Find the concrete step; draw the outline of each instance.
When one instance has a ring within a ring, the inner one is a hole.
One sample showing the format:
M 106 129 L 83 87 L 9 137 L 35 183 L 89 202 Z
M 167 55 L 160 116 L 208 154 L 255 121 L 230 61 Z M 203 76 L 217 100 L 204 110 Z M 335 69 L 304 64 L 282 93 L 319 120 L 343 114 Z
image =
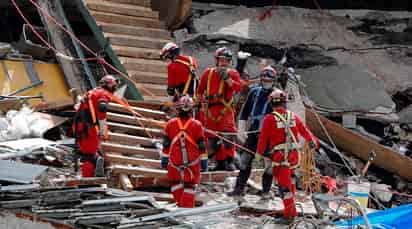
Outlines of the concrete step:
M 134 26 L 160 29 L 164 28 L 164 23 L 159 21 L 159 20 L 147 18 L 132 16 L 128 16 L 110 13 L 100 12 L 92 10 L 90 10 L 91 15 L 94 17 L 98 24 L 101 22 L 119 24 Z
M 134 5 L 145 7 L 149 7 L 150 9 L 151 5 L 151 0 L 107 0 L 113 3 L 129 4 Z
M 124 67 L 129 71 L 141 71 L 145 72 L 162 73 L 167 73 L 167 63 L 159 60 L 152 60 L 140 58 L 121 57 L 119 58 Z
M 142 94 L 144 96 L 167 96 L 167 92 L 166 90 L 167 86 L 166 85 L 152 84 L 136 83 L 135 85 Z
M 155 39 L 157 38 L 141 37 L 133 36 L 120 34 L 106 33 L 104 33 L 105 37 L 109 40 L 112 45 L 123 46 L 135 47 L 151 49 L 159 49 L 158 54 L 162 48 L 169 40 Z
M 128 71 L 130 78 L 134 81 L 140 83 L 147 83 L 158 84 L 162 84 L 166 85 L 167 83 L 167 73 L 157 73 L 138 71 Z
M 171 39 L 170 34 L 167 30 L 142 27 L 135 26 L 135 25 L 131 26 L 119 24 L 100 22 L 98 22 L 98 23 L 100 27 L 103 32 L 118 34 L 122 34 L 135 36 L 148 37 L 155 37 L 159 39 Z
M 159 49 L 141 48 L 136 47 L 122 46 L 112 45 L 113 50 L 115 51 L 118 56 L 129 57 L 141 58 L 150 59 L 154 59 L 158 60 L 159 58 Z
M 159 20 L 159 13 L 155 11 L 152 11 L 151 8 L 134 5 L 130 4 L 126 4 L 108 1 L 106 0 L 86 0 L 86 4 L 89 9 L 91 10 L 116 14 L 141 17 L 156 19 Z

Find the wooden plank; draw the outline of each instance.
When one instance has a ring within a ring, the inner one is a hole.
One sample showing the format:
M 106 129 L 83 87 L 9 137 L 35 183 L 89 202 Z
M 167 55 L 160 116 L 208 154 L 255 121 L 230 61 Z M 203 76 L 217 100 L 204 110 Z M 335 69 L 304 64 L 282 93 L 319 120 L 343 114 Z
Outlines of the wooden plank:
M 159 50 L 170 40 L 165 40 L 148 37 L 139 37 L 130 35 L 118 34 L 108 33 L 104 33 L 105 37 L 109 40 L 112 45 L 120 46 L 135 47 L 140 48 L 155 49 L 159 49 Z M 159 55 L 158 53 L 158 58 L 156 59 L 159 59 Z
M 115 165 L 111 167 L 112 172 L 115 174 L 120 174 L 137 175 L 151 177 L 167 178 L 167 172 L 166 170 L 154 169 L 137 167 L 133 167 L 121 165 Z
M 402 155 L 361 135 L 355 132 L 345 128 L 338 124 L 324 117 L 319 115 L 322 122 L 337 146 L 345 151 L 350 153 L 366 161 L 368 160 L 368 156 L 371 151 L 375 151 L 376 157 L 373 164 L 388 171 L 396 174 L 412 182 L 412 174 L 410 170 L 412 167 L 412 159 Z M 317 136 L 326 142 L 330 142 L 329 141 L 316 118 L 315 114 L 310 109 L 306 108 L 306 119 L 308 126 L 313 132 Z
M 128 176 L 124 174 L 120 174 L 119 176 L 119 180 L 122 188 L 124 188 L 122 189 L 129 192 L 133 191 L 133 186 Z
M 166 106 L 168 103 L 171 103 L 170 105 L 167 106 L 172 107 L 172 103 L 170 101 L 170 99 L 168 97 L 164 96 L 143 96 L 144 101 L 151 102 L 160 103 L 164 103 Z
M 167 73 L 167 65 L 166 63 L 159 60 L 152 60 L 140 58 L 135 58 L 121 57 L 119 58 L 121 62 L 128 70 L 129 71 L 143 71 L 161 73 Z
M 159 58 L 159 51 L 158 49 L 148 48 L 134 47 L 122 45 L 120 46 L 116 45 L 112 45 L 113 50 L 117 53 L 118 56 L 128 57 L 141 58 L 150 59 L 154 59 L 158 60 Z M 133 76 L 134 75 L 130 72 L 129 71 L 129 76 Z
M 143 72 L 141 72 L 143 71 L 129 71 L 129 74 L 130 78 L 136 82 L 141 83 L 161 84 L 167 85 L 167 75 L 164 73 Z
M 35 110 L 38 111 L 48 111 L 55 110 L 60 111 L 58 110 L 74 109 L 73 107 L 74 103 L 73 103 L 72 99 L 66 99 L 61 101 L 51 102 L 41 103 L 35 106 Z
M 112 49 L 111 45 L 107 46 L 107 41 L 103 34 L 102 30 L 99 27 L 96 20 L 93 17 L 87 8 L 82 0 L 75 0 L 74 2 L 82 15 L 84 20 L 87 24 L 92 32 L 100 47 L 105 47 L 105 52 L 112 62 L 114 67 L 123 73 L 127 74 L 126 68 L 122 65 L 118 57 Z M 128 98 L 130 98 L 138 100 L 142 100 L 143 98 L 137 89 L 132 81 L 127 77 L 120 75 L 119 76 L 123 79 L 121 80 L 127 84 L 127 88 L 125 96 Z
M 114 174 L 121 174 L 136 175 L 156 178 L 160 179 L 167 178 L 167 170 L 153 169 L 137 167 L 124 166 L 120 165 L 116 165 L 111 167 Z M 201 175 L 201 182 L 223 182 L 227 177 L 234 176 L 238 176 L 239 170 L 231 172 L 229 171 L 224 171 L 202 172 Z M 252 176 L 261 175 L 264 169 L 253 169 L 252 172 Z
M 149 95 L 150 96 L 154 95 L 156 96 L 160 96 L 167 97 L 167 86 L 165 85 L 154 84 L 150 84 L 136 83 L 136 87 L 142 92 L 143 96 Z M 150 95 L 149 93 L 150 91 Z
M 115 143 L 127 145 L 136 145 L 138 144 L 142 146 L 153 146 L 153 141 L 155 140 L 159 142 L 161 142 L 161 139 L 157 139 L 147 138 L 139 136 L 130 135 L 117 133 L 109 132 L 108 139 L 108 141 Z
M 149 28 L 136 26 L 132 26 L 119 24 L 101 22 L 97 22 L 101 30 L 105 32 L 111 33 L 124 34 L 134 36 L 139 36 L 156 37 L 160 39 L 171 39 L 170 34 L 171 33 L 166 30 L 162 29 Z M 158 54 L 158 59 L 159 57 L 159 52 Z
M 149 109 L 146 108 L 134 107 L 132 105 L 131 109 L 145 117 L 152 118 L 158 120 L 166 120 L 167 118 L 167 116 L 165 112 L 157 110 Z M 114 103 L 109 103 L 108 108 L 109 111 L 119 112 L 126 113 L 131 113 L 125 109 L 122 105 Z
M 162 137 L 163 135 L 163 129 L 146 128 L 134 126 L 123 124 L 108 122 L 109 130 L 115 132 L 125 133 L 127 134 L 143 136 L 150 137 L 149 134 L 155 137 Z
M 151 0 L 110 0 L 111 2 L 115 2 L 125 4 L 129 4 L 141 6 L 146 7 L 151 7 Z
M 137 166 L 148 167 L 157 169 L 161 169 L 161 165 L 160 160 L 146 159 L 145 157 L 145 159 L 130 157 L 119 155 L 108 153 L 106 153 L 105 156 L 105 160 L 115 164 L 122 164 L 126 165 L 127 164 Z
M 128 16 L 110 13 L 100 12 L 92 10 L 90 10 L 91 15 L 94 17 L 97 22 L 102 22 L 120 24 L 129 25 L 133 26 L 134 25 L 142 27 L 157 28 L 159 29 L 164 28 L 164 23 L 157 20 L 141 17 L 132 16 Z
M 141 125 L 142 122 L 145 127 L 164 128 L 166 124 L 166 122 L 162 121 L 158 121 L 153 119 L 141 118 L 130 115 L 107 112 L 107 119 L 111 121 L 129 124 L 134 125 Z
M 160 159 L 159 154 L 157 149 L 151 149 L 147 148 L 130 146 L 116 144 L 104 142 L 102 143 L 101 144 L 102 150 L 105 152 L 115 152 L 120 153 L 126 155 L 131 155 L 143 157 L 147 159 Z
M 131 106 L 143 108 L 155 110 L 161 111 L 166 108 L 165 107 L 166 105 L 164 103 L 160 102 L 152 102 L 141 100 L 128 100 L 128 101 Z
M 89 9 L 97 11 L 124 15 L 131 16 L 146 17 L 148 18 L 159 19 L 159 15 L 157 11 L 152 11 L 151 8 L 136 5 L 120 3 L 114 3 L 110 1 L 102 0 L 87 0 L 86 3 Z

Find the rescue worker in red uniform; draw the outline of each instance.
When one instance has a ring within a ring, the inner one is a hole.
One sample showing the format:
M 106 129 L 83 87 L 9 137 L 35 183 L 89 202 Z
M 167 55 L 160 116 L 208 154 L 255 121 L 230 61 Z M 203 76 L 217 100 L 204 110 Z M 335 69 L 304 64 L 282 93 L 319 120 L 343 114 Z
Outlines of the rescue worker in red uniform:
M 284 207 L 283 217 L 278 219 L 277 223 L 286 224 L 290 224 L 297 215 L 294 198 L 296 189 L 294 174 L 294 170 L 299 164 L 298 142 L 297 139 L 300 134 L 309 144 L 312 149 L 319 145 L 318 141 L 297 115 L 286 109 L 287 96 L 286 93 L 276 88 L 270 95 L 269 98 L 273 111 L 271 114 L 267 114 L 263 121 L 261 132 L 259 136 L 256 159 L 260 160 L 262 156 L 268 157 L 272 159 L 272 173 L 274 177 L 278 182 L 280 194 L 283 201 Z
M 169 42 L 164 46 L 160 55 L 162 60 L 168 60 L 171 62 L 168 66 L 168 82 L 167 91 L 168 95 L 173 97 L 188 94 L 191 96 L 193 96 L 195 92 L 197 84 L 197 78 L 198 66 L 195 58 L 190 56 L 185 56 L 180 54 L 180 49 L 174 42 Z
M 161 165 L 168 170 L 167 176 L 171 186 L 171 191 L 178 207 L 193 208 L 195 203 L 195 187 L 200 181 L 200 170 L 207 171 L 208 161 L 202 124 L 191 117 L 191 113 L 194 104 L 190 97 L 187 95 L 182 97 L 174 104 L 177 111 L 177 117 L 168 121 L 164 130 L 163 147 L 163 153 L 161 159 Z
M 227 47 L 223 47 L 216 50 L 215 55 L 216 63 L 216 67 L 207 68 L 203 73 L 197 92 L 199 98 L 204 99 L 207 108 L 204 112 L 204 122 L 205 128 L 216 132 L 219 134 L 225 135 L 225 138 L 234 141 L 234 137 L 233 133 L 236 133 L 234 114 L 232 107 L 234 93 L 241 91 L 241 85 L 239 73 L 234 69 L 228 67 L 232 58 L 232 53 Z M 233 144 L 223 141 L 212 134 L 206 131 L 205 135 L 207 139 L 208 150 L 209 156 L 214 155 L 217 164 L 214 170 L 224 170 L 231 171 L 235 170 L 234 161 L 235 152 Z
M 97 88 L 90 90 L 84 95 L 76 112 L 73 125 L 74 133 L 80 155 L 80 158 L 82 162 L 82 177 L 91 177 L 95 176 L 95 167 L 99 157 L 98 151 L 100 143 L 100 141 L 105 139 L 107 134 L 106 115 L 108 102 L 111 102 L 112 94 L 116 89 L 118 85 L 118 79 L 111 75 L 107 75 L 102 77 Z

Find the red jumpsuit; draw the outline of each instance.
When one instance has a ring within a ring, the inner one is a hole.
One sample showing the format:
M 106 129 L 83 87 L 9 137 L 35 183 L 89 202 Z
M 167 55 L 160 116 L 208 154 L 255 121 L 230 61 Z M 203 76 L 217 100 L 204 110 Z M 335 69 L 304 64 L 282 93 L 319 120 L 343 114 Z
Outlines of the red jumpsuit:
M 274 112 L 266 115 L 263 121 L 262 127 L 258 142 L 257 154 L 258 153 L 262 155 L 271 156 L 273 164 L 273 175 L 280 187 L 279 188 L 284 206 L 284 219 L 291 219 L 297 215 L 294 198 L 296 188 L 294 179 L 292 177 L 294 172 L 294 168 L 299 164 L 299 154 L 296 149 L 297 147 L 291 137 L 290 141 L 292 144 L 289 149 L 289 154 L 285 156 L 284 145 L 286 139 L 285 120 L 290 119 L 290 128 L 296 140 L 300 134 L 307 142 L 314 141 L 319 145 L 317 140 L 297 115 L 283 108 L 276 108 Z M 285 118 L 282 120 L 274 114 L 276 112 Z M 286 118 L 288 116 L 286 112 L 290 112 L 290 118 Z M 269 149 L 271 155 L 267 155 L 267 149 Z
M 102 111 L 99 107 L 101 103 L 110 103 L 112 95 L 109 91 L 99 87 L 89 91 L 85 94 L 79 107 L 76 112 L 75 123 L 74 121 L 73 127 L 82 158 L 82 177 L 93 177 L 95 169 L 95 162 L 94 158 L 98 156 L 98 151 L 100 140 L 98 134 L 98 122 L 106 119 L 106 111 Z
M 200 122 L 192 118 L 183 119 L 179 118 L 172 118 L 166 125 L 164 131 L 166 136 L 170 141 L 170 145 L 163 148 L 163 153 L 162 157 L 169 157 L 167 168 L 168 170 L 168 179 L 171 184 L 171 191 L 176 202 L 179 207 L 193 208 L 195 203 L 195 185 L 200 182 L 200 161 L 203 157 L 207 157 L 206 153 L 199 150 L 198 142 L 204 140 L 203 129 Z
M 236 129 L 233 109 L 232 108 L 232 102 L 234 93 L 241 90 L 240 74 L 234 69 L 229 69 L 228 73 L 233 81 L 233 84 L 231 88 L 225 81 L 223 81 L 215 69 L 216 68 L 207 68 L 203 74 L 197 91 L 199 98 L 204 94 L 208 107 L 204 114 L 204 124 L 207 129 L 219 132 L 231 132 L 235 133 Z M 215 160 L 222 161 L 229 157 L 234 158 L 234 153 L 235 153 L 233 145 L 229 144 L 223 144 L 216 149 Z M 205 134 L 208 141 L 215 136 L 207 132 Z
M 195 58 L 188 56 L 178 55 L 174 61 L 168 65 L 168 88 L 177 89 L 180 94 L 184 94 L 186 93 L 193 96 L 194 92 L 194 88 L 193 86 L 194 80 L 191 80 L 192 74 L 189 67 L 190 64 L 193 65 L 193 69 L 197 75 L 198 67 L 197 62 Z M 185 93 L 184 92 L 185 86 L 187 88 Z

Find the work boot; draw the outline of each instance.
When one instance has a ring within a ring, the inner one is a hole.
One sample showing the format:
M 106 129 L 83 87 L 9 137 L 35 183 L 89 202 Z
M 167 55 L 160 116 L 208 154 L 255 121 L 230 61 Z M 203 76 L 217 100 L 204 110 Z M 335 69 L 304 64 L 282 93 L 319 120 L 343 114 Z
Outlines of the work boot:
M 293 223 L 294 222 L 294 218 L 289 218 L 289 219 L 282 217 L 278 218 L 275 218 L 273 222 L 276 224 L 283 225 L 289 225 Z
M 213 171 L 221 171 L 225 170 L 225 161 L 223 160 L 217 160 L 216 162 L 216 166 L 212 169 L 210 170 Z
M 234 166 L 234 161 L 232 157 L 227 157 L 225 161 L 225 170 L 228 171 L 235 171 L 236 169 L 235 164 Z
M 244 187 L 239 186 L 241 185 L 236 185 L 233 191 L 226 194 L 229 196 L 234 197 L 240 197 L 245 195 L 244 191 Z

